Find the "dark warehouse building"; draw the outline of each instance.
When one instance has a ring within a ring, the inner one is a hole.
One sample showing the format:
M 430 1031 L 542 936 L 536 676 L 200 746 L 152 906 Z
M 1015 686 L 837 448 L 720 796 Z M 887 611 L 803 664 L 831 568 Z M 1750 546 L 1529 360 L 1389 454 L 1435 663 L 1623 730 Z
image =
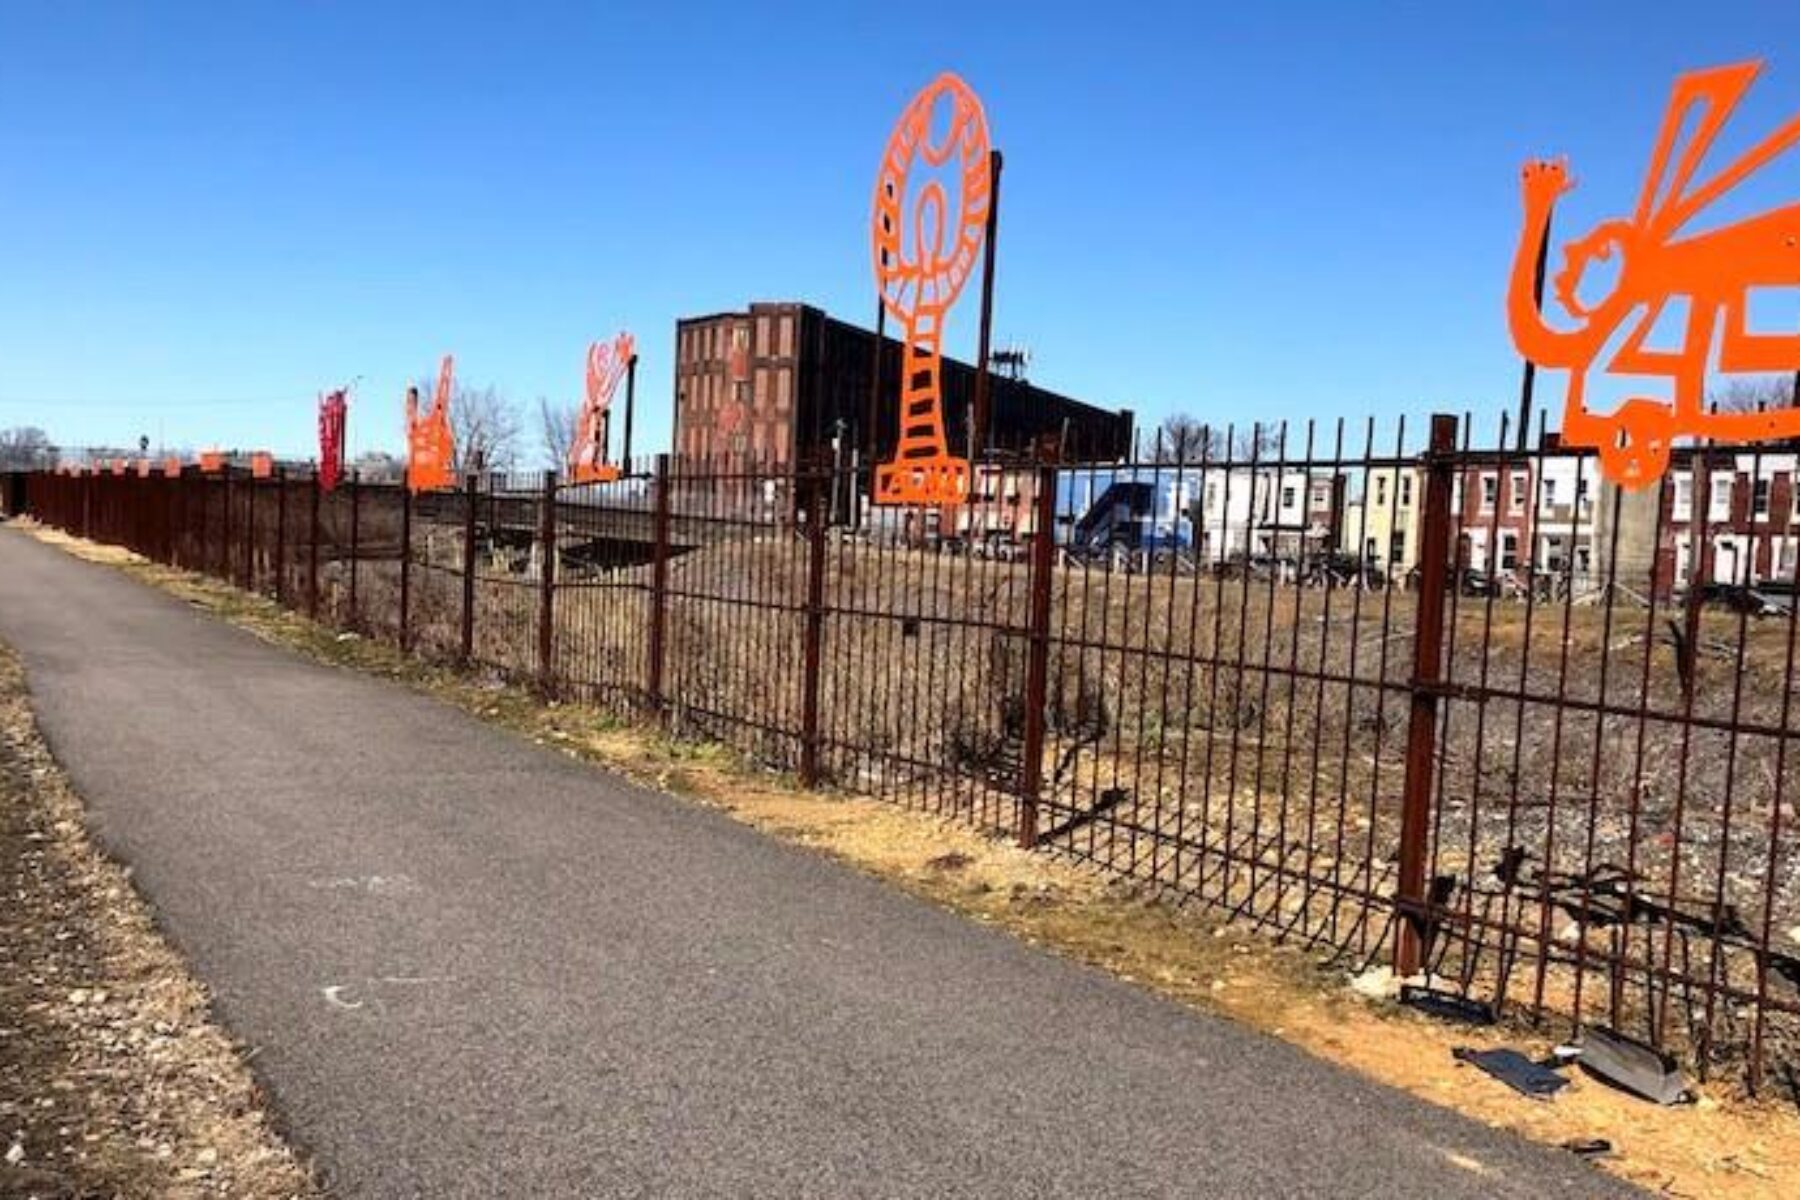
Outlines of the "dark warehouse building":
M 902 346 L 894 337 L 884 339 L 880 401 L 872 423 L 870 413 L 875 334 L 797 302 L 752 303 L 747 311 L 721 313 L 677 321 L 675 385 L 675 453 L 700 468 L 749 461 L 775 469 L 831 462 L 831 439 L 840 421 L 845 438 L 844 462 L 850 461 L 852 447 L 868 462 L 871 424 L 876 461 L 888 460 L 896 446 Z M 1025 453 L 1034 445 L 1056 447 L 1066 462 L 1114 462 L 1128 455 L 1132 434 L 1132 412 L 1105 410 L 1020 381 L 989 374 L 989 450 L 1004 455 Z M 947 437 L 953 454 L 965 454 L 976 373 L 972 365 L 946 357 L 941 367 Z

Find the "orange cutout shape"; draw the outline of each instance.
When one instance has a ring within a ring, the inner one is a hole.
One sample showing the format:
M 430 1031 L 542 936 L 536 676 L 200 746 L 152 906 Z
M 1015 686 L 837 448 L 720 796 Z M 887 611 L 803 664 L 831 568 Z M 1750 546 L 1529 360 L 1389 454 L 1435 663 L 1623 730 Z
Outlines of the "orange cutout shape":
M 258 479 L 267 479 L 273 477 L 273 458 L 269 452 L 254 452 L 251 458 L 251 469 L 252 477 Z
M 1800 285 L 1800 202 L 1676 240 L 1687 221 L 1800 140 L 1800 117 L 1796 117 L 1698 186 L 1694 177 L 1707 151 L 1762 67 L 1754 61 L 1683 75 L 1675 85 L 1636 211 L 1631 217 L 1608 220 L 1563 247 L 1563 265 L 1553 278 L 1556 301 L 1580 325 L 1565 333 L 1546 324 L 1533 296 L 1536 257 L 1557 199 L 1574 186 L 1562 161 L 1534 161 L 1523 169 L 1525 220 L 1509 280 L 1508 317 L 1518 351 L 1541 367 L 1570 371 L 1562 430 L 1563 444 L 1596 448 L 1603 476 L 1630 490 L 1652 485 L 1666 472 L 1674 439 L 1694 435 L 1726 442 L 1749 442 L 1800 436 L 1800 407 L 1761 412 L 1709 413 L 1704 400 L 1707 369 L 1716 345 L 1720 372 L 1790 372 L 1800 368 L 1800 333 L 1756 334 L 1746 327 L 1749 289 Z M 1674 402 L 1632 396 L 1610 415 L 1595 414 L 1583 404 L 1589 375 L 1610 339 L 1635 315 L 1640 320 L 1602 371 L 1671 379 Z M 1646 349 L 1644 345 L 1672 300 L 1687 309 L 1682 345 L 1674 350 Z M 1576 294 L 1589 265 L 1616 257 L 1617 277 L 1609 293 L 1590 304 Z M 1691 126 L 1677 158 L 1677 142 Z
M 875 189 L 872 222 L 872 254 L 880 297 L 886 312 L 900 324 L 904 343 L 899 435 L 895 459 L 877 467 L 874 503 L 961 505 L 968 496 L 969 463 L 948 451 L 941 393 L 942 338 L 948 313 L 974 269 L 983 243 L 991 195 L 988 128 L 980 101 L 961 79 L 947 71 L 922 90 L 904 110 L 886 145 Z M 908 197 L 908 177 L 920 159 L 928 167 L 943 167 L 954 158 L 959 179 L 960 205 L 953 215 L 943 185 L 934 178 Z M 949 106 L 949 121 L 942 142 L 932 140 L 933 117 L 941 103 Z
M 406 412 L 408 443 L 407 486 L 415 494 L 452 487 L 454 483 L 454 439 L 449 416 L 450 399 L 453 380 L 453 357 L 447 354 L 442 361 L 432 409 L 422 414 L 418 410 L 418 389 L 409 386 L 406 398 Z
M 139 459 L 136 464 L 136 469 L 138 477 L 143 478 L 148 478 L 151 473 L 151 462 L 147 459 Z
M 202 472 L 210 474 L 217 473 L 223 470 L 225 466 L 225 454 L 217 450 L 202 452 L 199 457 L 199 462 Z
M 570 448 L 569 473 L 572 481 L 578 483 L 609 482 L 620 478 L 620 468 L 607 462 L 608 411 L 617 387 L 635 356 L 634 341 L 628 332 L 620 332 L 611 344 L 596 341 L 589 348 L 586 373 L 586 401 L 581 413 L 575 439 Z
M 182 472 L 182 464 L 180 458 L 171 456 L 165 459 L 162 465 L 164 477 L 172 478 L 180 476 Z

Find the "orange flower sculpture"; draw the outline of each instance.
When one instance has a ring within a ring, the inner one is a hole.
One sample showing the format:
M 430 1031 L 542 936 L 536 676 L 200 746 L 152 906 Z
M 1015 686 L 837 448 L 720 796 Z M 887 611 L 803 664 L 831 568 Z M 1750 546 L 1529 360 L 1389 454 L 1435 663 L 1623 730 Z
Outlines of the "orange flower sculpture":
M 1575 324 L 1564 332 L 1546 322 L 1534 297 L 1536 257 L 1557 200 L 1574 186 L 1563 161 L 1535 161 L 1523 168 L 1524 225 L 1510 276 L 1507 315 L 1518 351 L 1539 366 L 1570 372 L 1562 430 L 1563 444 L 1596 448 L 1603 475 L 1629 490 L 1649 486 L 1666 472 L 1674 440 L 1687 435 L 1741 443 L 1800 436 L 1800 407 L 1764 412 L 1708 413 L 1704 396 L 1709 365 L 1726 374 L 1800 370 L 1800 332 L 1752 332 L 1747 323 L 1750 289 L 1800 285 L 1800 202 L 1685 236 L 1684 229 L 1698 214 L 1800 140 L 1800 117 L 1795 117 L 1702 182 L 1696 179 L 1704 157 L 1760 70 L 1758 61 L 1683 75 L 1675 85 L 1637 206 L 1630 217 L 1607 220 L 1563 247 L 1562 267 L 1554 276 L 1554 298 Z M 1610 414 L 1591 412 L 1584 403 L 1591 375 L 1600 372 L 1670 380 L 1668 397 L 1631 397 Z M 1684 314 L 1678 346 L 1649 349 L 1645 344 L 1666 310 Z M 1584 300 L 1578 293 L 1589 268 L 1618 259 L 1605 295 Z M 1633 321 L 1616 353 L 1600 363 L 1602 352 Z
M 433 404 L 430 410 L 420 414 L 417 387 L 409 387 L 406 400 L 406 413 L 408 440 L 407 486 L 415 494 L 452 487 L 454 483 L 454 440 L 449 411 L 453 377 L 453 356 L 445 355 L 442 361 Z
M 634 341 L 629 333 L 620 332 L 612 343 L 594 342 L 589 349 L 586 373 L 586 398 L 570 450 L 569 473 L 571 480 L 577 483 L 608 482 L 620 478 L 620 468 L 607 462 L 609 421 L 608 412 L 618 385 L 635 356 Z
M 904 343 L 898 444 L 895 459 L 876 468 L 875 503 L 958 505 L 968 498 L 969 462 L 948 452 L 941 389 L 942 342 L 948 313 L 976 266 L 984 238 L 991 193 L 988 128 L 980 100 L 960 78 L 947 71 L 922 90 L 903 112 L 884 150 L 874 194 L 872 232 L 874 270 L 884 310 L 900 325 Z M 909 193 L 909 179 L 915 167 L 952 168 L 960 194 L 953 210 L 942 182 L 934 178 Z M 934 116 L 942 105 L 949 110 L 941 141 L 933 138 Z

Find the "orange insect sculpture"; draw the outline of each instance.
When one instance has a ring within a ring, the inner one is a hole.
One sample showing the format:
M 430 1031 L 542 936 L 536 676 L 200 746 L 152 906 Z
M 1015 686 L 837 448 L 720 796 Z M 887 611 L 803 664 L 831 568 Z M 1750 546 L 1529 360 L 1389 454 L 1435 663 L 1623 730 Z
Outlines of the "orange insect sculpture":
M 203 451 L 199 456 L 199 465 L 202 473 L 213 474 L 221 472 L 226 467 L 226 456 L 222 451 Z
M 1518 350 L 1538 366 L 1570 371 L 1562 431 L 1563 444 L 1596 448 L 1603 475 L 1629 490 L 1649 486 L 1665 473 L 1675 439 L 1689 435 L 1743 443 L 1800 435 L 1800 409 L 1723 413 L 1706 412 L 1704 383 L 1716 349 L 1718 371 L 1771 372 L 1800 370 L 1800 333 L 1759 334 L 1746 327 L 1750 289 L 1800 285 L 1800 203 L 1685 237 L 1679 236 L 1692 217 L 1800 140 L 1798 116 L 1702 183 L 1694 181 L 1702 159 L 1762 67 L 1755 61 L 1684 75 L 1677 80 L 1636 209 L 1631 217 L 1608 220 L 1563 247 L 1563 264 L 1554 277 L 1555 299 L 1579 325 L 1565 332 L 1546 324 L 1534 295 L 1536 257 L 1558 198 L 1574 186 L 1563 161 L 1534 161 L 1523 171 L 1524 226 L 1511 270 L 1508 299 L 1509 325 Z M 1584 403 L 1590 373 L 1613 336 L 1634 318 L 1638 321 L 1602 372 L 1646 376 L 1672 380 L 1672 402 L 1634 395 L 1609 415 L 1594 414 Z M 1590 303 L 1577 294 L 1589 267 L 1617 256 L 1616 278 L 1608 294 Z M 1675 349 L 1649 349 L 1644 345 L 1666 310 L 1686 313 L 1681 343 Z
M 417 387 L 408 387 L 406 399 L 408 458 L 406 474 L 407 486 L 414 494 L 451 487 L 454 482 L 454 440 L 449 413 L 450 399 L 453 380 L 453 356 L 446 355 L 442 361 L 433 404 L 429 411 L 420 414 Z
M 570 448 L 569 473 L 572 481 L 578 483 L 609 482 L 620 478 L 620 468 L 607 462 L 609 420 L 608 411 L 618 386 L 635 356 L 634 341 L 629 333 L 620 332 L 612 343 L 594 342 L 589 349 L 586 372 L 586 400 L 581 412 L 575 438 Z
M 991 195 L 988 128 L 982 106 L 970 87 L 947 71 L 922 90 L 904 110 L 886 145 L 875 189 L 872 221 L 874 269 L 883 308 L 902 328 L 904 345 L 898 444 L 895 459 L 876 468 L 875 503 L 961 505 L 969 492 L 969 463 L 948 450 L 941 392 L 942 336 L 948 313 L 974 269 L 983 243 Z M 953 163 L 960 193 L 958 207 L 952 212 L 943 184 L 934 178 L 909 196 L 909 175 L 920 161 L 935 169 Z M 948 107 L 948 122 L 941 141 L 933 141 L 932 128 L 939 106 Z

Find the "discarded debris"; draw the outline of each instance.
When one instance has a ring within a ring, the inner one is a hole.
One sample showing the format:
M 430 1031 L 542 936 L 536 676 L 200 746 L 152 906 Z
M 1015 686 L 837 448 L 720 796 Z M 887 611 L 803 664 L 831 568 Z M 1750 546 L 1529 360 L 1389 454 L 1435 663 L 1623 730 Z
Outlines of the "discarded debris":
M 1407 984 L 1400 987 L 1399 1000 L 1402 1005 L 1439 1019 L 1480 1026 L 1493 1026 L 1498 1018 L 1490 1002 L 1474 999 L 1433 987 Z
M 1561 1148 L 1586 1160 L 1591 1161 L 1616 1157 L 1614 1147 L 1609 1140 L 1601 1138 L 1573 1139 L 1561 1143 Z
M 1454 1059 L 1470 1064 L 1529 1098 L 1548 1100 L 1568 1085 L 1569 1081 L 1555 1071 L 1510 1048 L 1478 1050 L 1468 1047 L 1455 1047 L 1452 1052 Z
M 1581 1042 L 1580 1064 L 1585 1071 L 1599 1080 L 1659 1105 L 1673 1105 L 1689 1097 L 1687 1086 L 1674 1057 L 1607 1027 L 1592 1027 L 1585 1032 Z
M 1400 990 L 1398 981 L 1391 968 L 1386 966 L 1380 966 L 1362 972 L 1350 978 L 1349 985 L 1352 991 L 1361 996 L 1373 1000 L 1386 1000 L 1394 998 Z

